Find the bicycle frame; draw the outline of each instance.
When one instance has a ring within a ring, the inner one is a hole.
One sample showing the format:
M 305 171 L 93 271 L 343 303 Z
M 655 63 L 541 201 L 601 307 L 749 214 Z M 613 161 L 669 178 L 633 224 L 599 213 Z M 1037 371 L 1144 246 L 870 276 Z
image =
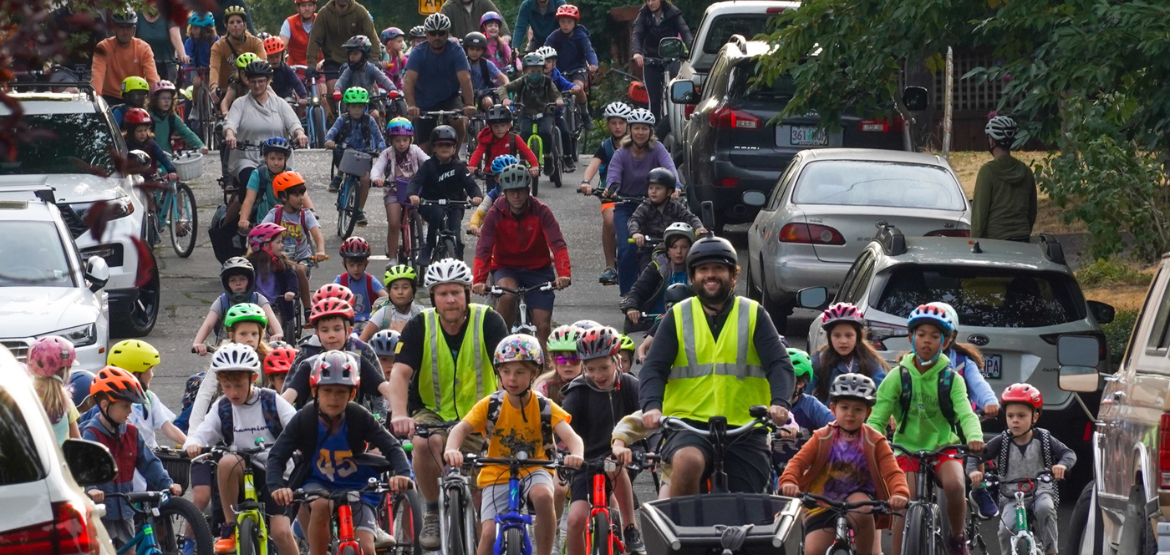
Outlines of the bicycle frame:
M 220 457 L 225 454 L 232 454 L 240 457 L 243 473 L 243 483 L 244 501 L 232 508 L 236 511 L 236 522 L 238 526 L 249 520 L 254 523 L 258 548 L 255 555 L 268 555 L 269 538 L 266 520 L 264 516 L 264 506 L 256 492 L 252 457 L 264 450 L 263 442 L 259 442 L 259 448 L 252 450 L 236 450 L 231 448 L 217 447 L 208 447 L 203 449 L 203 454 L 193 459 L 194 462 L 210 457 Z M 235 539 L 236 553 L 240 553 L 240 536 L 236 534 Z
M 919 467 L 916 473 L 916 498 L 910 501 L 906 514 L 909 514 L 909 508 L 918 505 L 925 505 L 933 510 L 926 510 L 927 522 L 927 529 L 937 542 L 941 543 L 942 539 L 941 518 L 941 510 L 937 501 L 937 489 L 938 479 L 932 463 L 935 458 L 947 450 L 954 450 L 958 452 L 956 456 L 961 461 L 966 455 L 967 445 L 943 445 L 932 451 L 921 450 L 917 451 L 910 451 L 896 444 L 891 444 L 895 452 L 900 452 L 918 461 Z M 910 519 L 904 519 L 904 529 L 908 532 L 911 524 Z M 930 552 L 932 548 L 928 545 L 919 547 Z M 902 541 L 906 542 L 908 538 L 904 532 Z M 903 542 L 903 552 L 907 546 Z
M 586 543 L 586 553 L 594 553 L 593 541 L 596 523 L 594 517 L 602 513 L 610 524 L 610 528 L 606 533 L 609 540 L 604 552 L 610 555 L 620 555 L 625 552 L 625 546 L 621 536 L 614 531 L 613 520 L 610 513 L 608 492 L 610 487 L 609 473 L 610 467 L 615 464 L 611 461 L 602 461 L 596 466 L 591 464 L 587 466 L 592 472 L 592 493 L 590 497 L 591 509 L 585 533 Z M 618 469 L 614 466 L 614 470 Z
M 109 494 L 108 497 L 121 497 L 127 500 L 134 512 L 145 516 L 145 520 L 133 538 L 117 550 L 117 555 L 127 555 L 131 553 L 135 555 L 163 555 L 154 532 L 155 516 L 158 507 L 164 504 L 168 498 L 166 494 L 160 492 L 157 502 L 153 502 L 149 508 L 139 508 L 134 506 L 125 494 Z
M 446 249 L 443 244 L 449 241 L 451 249 L 458 250 L 459 242 L 455 233 L 449 230 L 449 226 L 451 215 L 451 209 L 456 208 L 461 208 L 466 209 L 471 207 L 470 202 L 464 201 L 454 201 L 446 199 L 441 199 L 437 200 L 421 200 L 420 206 L 439 206 L 444 208 L 442 221 L 436 233 L 436 243 L 433 248 L 436 250 L 441 248 Z M 456 259 L 458 252 L 448 252 L 448 256 Z M 432 261 L 436 258 L 432 250 Z
M 1028 524 L 1028 516 L 1024 501 L 1026 496 L 1023 491 L 1016 491 L 1015 496 L 1016 506 L 1014 527 L 1015 531 L 1010 538 L 1011 553 L 1017 553 L 1017 547 L 1020 542 L 1026 542 L 1029 555 L 1044 555 L 1042 550 L 1039 548 L 1038 543 Z
M 503 555 L 505 551 L 505 534 L 510 529 L 520 529 L 523 543 L 521 551 L 522 555 L 530 555 L 532 550 L 531 540 L 528 536 L 527 527 L 533 523 L 532 515 L 521 514 L 522 500 L 522 494 L 520 481 L 517 466 L 514 471 L 510 466 L 509 491 L 509 500 L 507 512 L 501 515 L 496 515 L 495 519 L 496 527 L 496 535 L 493 550 L 494 555 Z
M 512 334 L 522 333 L 535 336 L 536 328 L 529 318 L 526 300 L 526 293 L 537 290 L 544 291 L 548 291 L 554 289 L 554 285 L 551 281 L 540 285 L 529 287 L 520 287 L 513 289 L 495 285 L 491 288 L 490 293 L 497 298 L 503 296 L 506 292 L 518 297 L 518 304 L 519 322 L 511 327 Z
M 712 462 L 713 469 L 710 478 L 710 493 L 728 493 L 728 480 L 724 465 L 724 459 L 731 440 L 761 427 L 770 429 L 775 427 L 767 419 L 767 407 L 761 406 L 753 406 L 749 410 L 753 420 L 744 425 L 728 431 L 726 417 L 720 416 L 711 417 L 708 422 L 709 430 L 703 430 L 690 426 L 680 419 L 668 416 L 662 419 L 662 428 L 694 433 L 703 437 L 712 445 L 714 455 Z
M 460 468 L 449 468 L 439 480 L 440 490 L 439 514 L 440 526 L 441 550 L 442 555 L 452 555 L 450 541 L 452 533 L 448 522 L 449 502 L 451 495 L 447 492 L 458 491 L 457 497 L 462 500 L 465 506 L 458 509 L 465 511 L 470 511 L 473 518 L 469 519 L 464 515 L 465 524 L 472 522 L 478 524 L 479 520 L 475 515 L 470 484 L 470 476 L 462 472 Z M 438 432 L 449 429 L 460 422 L 456 420 L 440 424 L 429 425 L 423 424 L 416 424 L 415 436 L 425 440 Z M 470 551 L 461 555 L 474 555 L 480 530 L 476 527 L 472 529 L 462 530 L 462 540 Z
M 294 494 L 294 500 L 310 502 L 316 499 L 329 499 L 335 506 L 333 512 L 333 520 L 336 545 L 335 553 L 342 553 L 349 549 L 356 554 L 361 554 L 361 548 L 356 538 L 351 504 L 360 502 L 361 491 L 341 491 L 326 495 L 310 494 L 298 489 Z

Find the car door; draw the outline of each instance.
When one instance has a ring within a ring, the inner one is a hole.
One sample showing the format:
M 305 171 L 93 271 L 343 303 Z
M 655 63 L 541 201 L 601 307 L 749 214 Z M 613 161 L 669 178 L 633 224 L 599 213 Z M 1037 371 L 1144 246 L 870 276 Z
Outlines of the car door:
M 712 159 L 715 145 L 715 133 L 710 124 L 712 112 L 718 107 L 728 84 L 730 65 L 727 57 L 721 54 L 712 69 L 709 79 L 701 92 L 700 100 L 688 122 L 687 161 L 691 178 L 690 183 L 697 185 L 710 186 L 714 185 L 714 171 Z
M 860 254 L 843 279 L 839 290 L 831 302 L 832 304 L 845 302 L 857 305 L 864 312 L 867 302 L 862 301 L 872 281 L 876 264 L 876 257 L 873 251 L 867 248 Z M 809 352 L 819 348 L 826 340 L 818 318 L 814 318 L 809 332 L 808 339 Z

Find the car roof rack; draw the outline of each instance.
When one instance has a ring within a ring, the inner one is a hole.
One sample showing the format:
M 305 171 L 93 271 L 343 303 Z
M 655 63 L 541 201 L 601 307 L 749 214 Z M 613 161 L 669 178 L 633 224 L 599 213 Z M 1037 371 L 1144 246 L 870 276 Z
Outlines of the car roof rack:
M 884 253 L 888 256 L 898 256 L 907 252 L 907 248 L 904 235 L 899 229 L 894 226 L 887 223 L 878 223 L 878 230 L 874 237 L 874 241 L 877 241 L 881 246 Z
M 31 192 L 33 196 L 43 202 L 50 204 L 55 204 L 55 190 L 53 187 L 39 184 L 35 185 L 17 185 L 0 187 L 0 199 L 15 193 L 27 193 Z
M 1039 243 L 1045 258 L 1054 263 L 1063 265 L 1067 265 L 1066 259 L 1061 245 L 1058 240 L 1053 234 L 1047 233 L 1041 233 L 1039 236 Z
M 739 34 L 734 34 L 728 38 L 728 44 L 733 44 L 737 45 L 741 53 L 747 55 L 747 39 L 743 35 Z

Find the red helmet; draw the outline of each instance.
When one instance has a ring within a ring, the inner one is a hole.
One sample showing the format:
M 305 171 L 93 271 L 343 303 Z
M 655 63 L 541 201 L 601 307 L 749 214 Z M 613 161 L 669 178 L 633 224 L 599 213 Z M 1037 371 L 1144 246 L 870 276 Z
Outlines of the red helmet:
M 281 374 L 287 374 L 291 369 L 293 361 L 297 355 L 298 351 L 290 347 L 278 347 L 269 352 L 265 357 L 263 363 L 263 370 L 266 375 Z
M 142 125 L 147 125 L 152 124 L 152 120 L 149 114 L 145 109 L 139 108 L 130 108 L 123 116 L 123 126 Z
M 310 316 L 310 322 L 314 323 L 322 318 L 330 316 L 342 316 L 352 322 L 354 319 L 354 310 L 351 304 L 343 300 L 331 298 L 325 298 L 313 305 Z
M 319 301 L 330 298 L 334 298 L 342 300 L 352 305 L 355 298 L 353 293 L 349 288 L 339 284 L 331 283 L 322 286 L 316 290 L 311 299 L 311 303 L 314 307 Z
M 278 37 L 273 36 L 264 39 L 263 44 L 267 57 L 284 51 L 285 47 L 284 42 Z
M 579 21 L 580 15 L 579 9 L 575 6 L 570 4 L 564 4 L 557 9 L 555 15 L 556 18 L 565 17 L 571 18 Z
M 371 254 L 371 248 L 368 242 L 364 239 L 360 237 L 350 237 L 343 242 L 340 248 L 340 255 L 344 258 L 368 258 Z
M 1001 406 L 1013 402 L 1029 404 L 1037 410 L 1043 409 L 1043 401 L 1041 392 L 1036 388 L 1030 384 L 1024 383 L 1017 383 L 1009 386 L 1005 389 L 1001 397 Z
M 646 87 L 642 82 L 635 81 L 629 86 L 628 95 L 631 101 L 637 104 L 645 105 L 649 104 L 649 96 Z

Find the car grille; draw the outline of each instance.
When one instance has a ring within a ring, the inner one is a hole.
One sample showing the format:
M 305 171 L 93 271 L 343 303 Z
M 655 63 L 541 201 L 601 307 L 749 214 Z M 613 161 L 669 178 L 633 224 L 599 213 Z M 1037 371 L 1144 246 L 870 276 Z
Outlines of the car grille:
M 19 362 L 25 362 L 29 346 L 25 341 L 17 339 L 6 339 L 4 340 L 0 340 L 0 344 L 7 348 Z
M 88 231 L 88 227 L 83 220 L 71 206 L 63 204 L 57 204 L 63 220 L 69 229 L 74 239 L 76 239 Z

